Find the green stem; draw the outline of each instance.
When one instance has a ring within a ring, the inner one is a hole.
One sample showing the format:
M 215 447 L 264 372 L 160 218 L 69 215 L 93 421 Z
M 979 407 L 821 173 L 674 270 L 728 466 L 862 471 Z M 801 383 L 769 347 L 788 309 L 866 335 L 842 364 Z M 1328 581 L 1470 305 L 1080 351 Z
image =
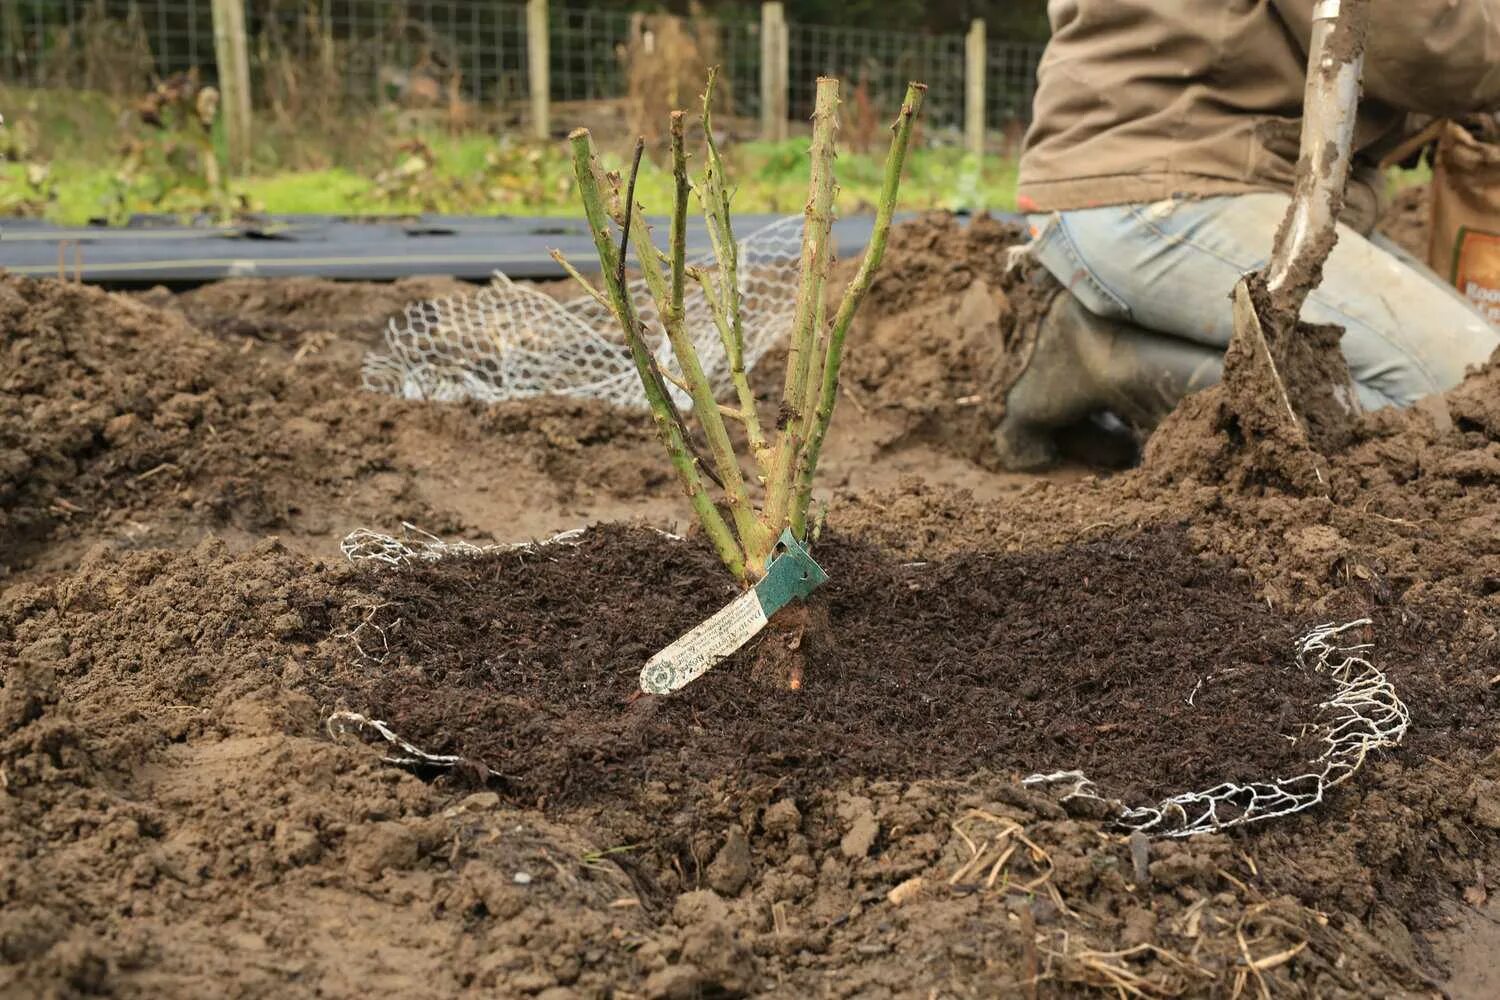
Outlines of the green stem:
M 738 458 L 735 454 L 718 403 L 685 324 L 678 290 L 685 274 L 685 225 L 676 224 L 685 220 L 687 195 L 686 168 L 682 112 L 675 112 L 670 123 L 674 175 L 678 180 L 672 218 L 674 224 L 669 262 L 672 273 L 670 281 L 651 240 L 649 228 L 641 212 L 631 212 L 631 236 L 636 244 L 641 273 L 658 307 L 666 334 L 694 403 L 694 409 L 705 436 L 713 463 L 724 489 L 729 512 L 747 559 L 747 570 L 753 575 L 763 571 L 766 556 L 774 545 L 774 537 L 768 540 L 751 504 Z M 622 219 L 626 209 L 622 204 L 619 214 Z
M 735 411 L 736 418 L 745 425 L 750 450 L 764 474 L 765 462 L 767 457 L 762 427 L 755 406 L 754 396 L 742 367 L 737 376 L 731 373 L 742 408 Z M 725 317 L 714 303 L 719 290 L 711 276 L 702 268 L 688 266 L 688 274 L 700 287 L 710 305 L 710 313 L 728 356 L 733 339 L 731 328 Z M 743 408 L 749 405 L 748 412 Z
M 826 363 L 830 334 L 826 321 L 827 287 L 819 296 L 815 311 L 814 334 L 809 372 L 802 410 L 802 434 L 801 439 L 804 448 L 811 437 L 816 419 L 817 403 L 820 395 L 821 379 Z M 831 248 L 824 262 L 825 274 L 832 269 L 833 259 Z M 795 493 L 793 500 L 792 522 L 796 522 Z
M 921 83 L 910 83 L 899 115 L 893 126 L 893 137 L 886 161 L 873 234 L 860 268 L 845 292 L 829 335 L 826 357 L 823 364 L 821 393 L 812 430 L 798 466 L 796 491 L 791 518 L 792 531 L 799 537 L 803 536 L 814 474 L 836 401 L 844 340 L 854 315 L 860 305 L 883 258 L 914 122 L 919 113 L 926 88 Z
M 744 344 L 738 268 L 738 246 L 733 233 L 727 177 L 713 133 L 711 106 L 718 68 L 711 66 L 703 98 L 701 121 L 705 137 L 706 159 L 703 185 L 699 193 L 712 248 L 718 265 L 717 289 L 710 287 L 708 276 L 700 273 L 698 279 L 703 287 L 726 351 L 731 377 L 745 420 L 747 439 L 763 475 L 767 472 L 766 440 L 744 364 Z
M 803 414 L 815 337 L 815 323 L 826 277 L 832 214 L 834 136 L 840 82 L 832 78 L 819 78 L 816 91 L 811 156 L 810 196 L 805 212 L 801 259 L 801 279 L 790 336 L 784 392 L 778 422 L 780 433 L 768 476 L 764 523 L 774 537 L 788 522 L 789 507 L 802 448 Z
M 689 194 L 684 137 L 684 111 L 671 111 L 669 129 L 674 181 L 674 201 L 669 233 L 670 258 L 670 298 L 667 311 L 672 322 L 680 328 L 684 323 L 684 299 L 686 272 L 685 246 L 686 238 L 686 222 Z
M 623 258 L 612 242 L 600 171 L 588 129 L 576 129 L 570 134 L 574 171 L 605 279 L 608 297 L 623 329 L 657 429 L 669 453 L 680 480 L 709 539 L 729 570 L 740 580 L 746 579 L 745 557 L 730 528 L 708 494 L 680 426 L 672 419 L 672 405 L 660 383 L 652 375 L 652 357 L 640 333 L 639 322 L 627 291 L 617 274 Z M 649 242 L 637 254 L 642 261 L 656 258 Z
M 551 258 L 561 266 L 564 270 L 589 296 L 606 309 L 613 310 L 613 305 L 608 297 L 588 280 L 566 257 L 560 250 L 554 248 L 549 251 Z
M 626 289 L 626 271 L 627 251 L 633 229 L 632 218 L 636 206 L 634 198 L 645 142 L 643 137 L 638 137 L 625 191 L 623 219 L 620 224 L 621 235 L 617 260 L 616 280 L 621 289 Z M 698 468 L 710 477 L 716 485 L 722 488 L 723 483 L 710 466 L 703 463 L 693 441 L 691 434 L 664 381 L 663 374 L 653 351 L 646 350 L 651 376 L 662 397 L 666 399 L 671 417 L 693 457 L 698 460 Z M 644 251 L 655 257 L 658 252 L 647 236 Z M 635 328 L 635 336 L 644 338 L 638 323 Z M 665 305 L 658 299 L 658 308 L 665 309 Z

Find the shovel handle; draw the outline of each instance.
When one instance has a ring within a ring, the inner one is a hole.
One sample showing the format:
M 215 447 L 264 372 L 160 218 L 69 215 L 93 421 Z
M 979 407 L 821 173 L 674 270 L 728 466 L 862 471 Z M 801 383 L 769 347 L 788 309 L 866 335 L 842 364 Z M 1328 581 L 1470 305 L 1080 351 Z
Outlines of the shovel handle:
M 1275 310 L 1295 317 L 1320 276 L 1321 266 L 1333 244 L 1349 170 L 1361 81 L 1370 0 L 1319 0 L 1313 13 L 1298 167 L 1292 206 L 1277 232 L 1264 276 Z

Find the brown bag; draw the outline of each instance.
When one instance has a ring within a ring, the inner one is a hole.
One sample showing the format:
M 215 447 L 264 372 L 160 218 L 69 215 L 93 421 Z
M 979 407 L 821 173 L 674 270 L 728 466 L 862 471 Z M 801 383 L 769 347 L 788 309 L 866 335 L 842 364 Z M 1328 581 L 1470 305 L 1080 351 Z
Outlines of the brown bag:
M 1433 269 L 1450 281 L 1495 325 L 1500 325 L 1500 141 L 1484 141 L 1457 123 L 1443 122 L 1434 155 L 1431 210 L 1432 228 L 1429 262 Z

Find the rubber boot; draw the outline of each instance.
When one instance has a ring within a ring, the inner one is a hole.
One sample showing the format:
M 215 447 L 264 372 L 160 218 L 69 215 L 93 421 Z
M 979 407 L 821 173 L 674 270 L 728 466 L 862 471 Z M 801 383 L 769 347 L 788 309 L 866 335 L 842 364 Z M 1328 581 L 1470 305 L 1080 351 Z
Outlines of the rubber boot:
M 1218 382 L 1222 372 L 1223 351 L 1092 314 L 1072 294 L 1062 290 L 1038 324 L 1029 361 L 1006 390 L 1004 415 L 993 436 L 1002 466 L 1013 471 L 1035 470 L 1057 462 L 1056 432 L 1103 411 L 1115 414 L 1142 440 L 1185 395 Z

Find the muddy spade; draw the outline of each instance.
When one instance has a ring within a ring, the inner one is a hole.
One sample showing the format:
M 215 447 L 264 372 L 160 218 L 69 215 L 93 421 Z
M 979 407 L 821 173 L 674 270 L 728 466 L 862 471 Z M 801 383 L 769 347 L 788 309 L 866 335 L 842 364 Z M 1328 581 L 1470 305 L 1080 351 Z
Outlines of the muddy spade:
M 1336 224 L 1343 203 L 1360 92 L 1369 0 L 1320 0 L 1313 12 L 1298 166 L 1292 203 L 1275 235 L 1270 257 L 1263 270 L 1243 276 L 1233 291 L 1233 335 L 1267 371 L 1278 397 L 1277 406 L 1285 411 L 1296 443 L 1312 450 L 1307 430 L 1294 405 L 1277 362 L 1295 331 L 1304 300 L 1320 281 L 1323 264 L 1337 239 Z M 1351 413 L 1356 405 L 1350 384 L 1327 387 L 1344 410 Z M 1318 480 L 1325 482 L 1321 469 L 1317 469 Z

